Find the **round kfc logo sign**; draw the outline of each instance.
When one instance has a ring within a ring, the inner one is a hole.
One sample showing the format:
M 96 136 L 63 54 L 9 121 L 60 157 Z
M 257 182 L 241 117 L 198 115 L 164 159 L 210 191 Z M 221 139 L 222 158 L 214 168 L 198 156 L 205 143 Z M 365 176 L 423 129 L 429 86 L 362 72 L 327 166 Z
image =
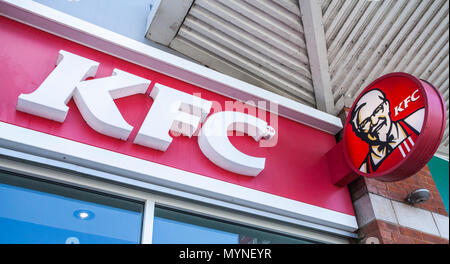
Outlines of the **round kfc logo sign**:
M 430 84 L 411 75 L 404 73 L 392 73 L 379 78 L 368 86 L 355 101 L 347 118 L 344 129 L 344 154 L 351 168 L 357 173 L 363 176 L 372 177 L 385 181 L 401 180 L 412 175 L 421 169 L 431 158 L 439 146 L 445 127 L 445 104 L 437 89 Z

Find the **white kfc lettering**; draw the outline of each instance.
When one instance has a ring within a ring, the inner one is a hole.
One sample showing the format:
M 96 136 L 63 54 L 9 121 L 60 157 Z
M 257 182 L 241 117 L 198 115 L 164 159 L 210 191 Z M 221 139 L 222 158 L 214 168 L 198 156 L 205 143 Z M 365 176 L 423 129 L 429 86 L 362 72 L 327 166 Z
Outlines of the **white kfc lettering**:
M 395 112 L 395 116 L 396 116 L 400 113 L 407 108 L 410 102 L 414 102 L 418 100 L 420 98 L 420 94 L 416 96 L 416 95 L 419 91 L 417 88 L 412 94 L 407 97 L 402 101 L 401 101 L 399 105 L 394 108 Z
M 29 94 L 22 94 L 19 96 L 16 109 L 25 112 L 60 122 L 65 120 L 68 110 L 67 103 L 72 96 L 77 84 L 89 77 L 94 77 L 98 69 L 99 63 L 79 56 L 62 50 L 59 52 L 56 64 L 57 66 L 37 89 L 33 92 Z
M 113 76 L 89 80 L 84 79 L 95 76 L 99 63 L 65 51 L 60 50 L 56 67 L 36 90 L 29 94 L 23 94 L 19 96 L 16 109 L 31 114 L 60 122 L 64 121 L 68 111 L 67 102 L 73 97 L 75 102 L 87 124 L 97 132 L 123 140 L 127 140 L 133 128 L 123 118 L 113 100 L 132 95 L 145 93 L 151 81 L 114 68 Z M 212 102 L 200 98 L 156 83 L 150 94 L 154 101 L 133 143 L 164 151 L 167 150 L 172 141 L 169 131 L 176 132 L 186 136 L 191 137 L 206 118 L 211 110 Z M 263 170 L 265 165 L 265 158 L 260 158 L 247 155 L 237 150 L 229 141 L 227 135 L 228 129 L 247 133 L 257 141 L 262 138 L 269 139 L 274 136 L 275 130 L 264 121 L 251 115 L 238 112 L 225 111 L 214 114 L 207 120 L 198 137 L 199 146 L 206 157 L 223 169 L 244 175 L 255 176 Z M 416 98 L 413 93 L 412 102 Z
M 395 116 L 396 116 L 400 113 L 398 112 L 402 112 L 404 109 L 402 108 L 403 100 L 399 105 L 395 107 Z
M 173 131 L 178 132 L 186 136 L 191 137 L 197 129 L 200 123 L 204 121 L 210 111 L 212 103 L 206 100 L 200 98 L 156 83 L 150 95 L 154 100 L 153 104 L 144 121 L 134 141 L 137 144 L 164 151 L 166 150 L 172 141 L 172 137 L 169 136 L 169 131 Z
M 416 97 L 415 94 L 419 92 L 419 89 L 418 89 L 416 90 L 415 90 L 411 96 L 411 101 L 414 102 L 420 98 L 420 95 Z
M 115 99 L 139 93 L 145 93 L 150 81 L 122 71 L 114 69 L 113 76 L 85 81 L 86 78 L 95 76 L 99 63 L 65 51 L 61 50 L 58 57 L 57 66 L 37 89 L 32 94 L 20 94 L 16 109 L 28 113 L 61 122 L 65 120 L 68 111 L 67 102 L 73 97 L 83 117 L 90 127 L 100 133 L 123 140 L 127 139 L 133 128 L 125 121 L 113 101 Z
M 80 82 L 77 86 L 73 96 L 74 100 L 80 111 L 84 119 L 89 125 L 93 129 L 100 133 L 123 140 L 127 139 L 133 128 L 123 118 L 113 100 L 124 97 L 136 94 L 144 94 L 148 87 L 150 81 L 114 68 L 113 76 Z
M 268 126 L 266 122 L 250 115 L 238 112 L 224 111 L 212 115 L 205 123 L 198 138 L 198 142 L 201 150 L 206 157 L 218 166 L 230 171 L 240 174 L 252 176 L 256 176 L 264 169 L 265 163 L 265 158 L 260 158 L 247 155 L 237 150 L 231 143 L 228 138 L 227 133 L 230 130 L 244 132 L 258 141 L 262 138 L 269 138 L 274 135 L 274 131 L 272 127 Z

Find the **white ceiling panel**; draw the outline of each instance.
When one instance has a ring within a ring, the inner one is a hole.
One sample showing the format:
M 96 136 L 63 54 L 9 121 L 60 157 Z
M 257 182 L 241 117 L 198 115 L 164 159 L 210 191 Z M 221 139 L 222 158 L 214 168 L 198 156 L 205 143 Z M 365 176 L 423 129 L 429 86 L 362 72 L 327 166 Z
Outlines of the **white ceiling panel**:
M 248 0 L 196 0 L 190 10 L 176 36 L 170 45 L 174 49 L 179 51 L 208 66 L 237 78 L 257 85 L 301 102 L 311 106 L 315 106 L 315 100 L 302 24 L 300 20 L 298 3 L 294 1 Z M 184 48 L 182 43 L 187 43 L 194 48 L 188 49 Z M 224 62 L 214 62 L 215 58 Z M 211 55 L 214 59 L 208 58 L 207 54 Z M 226 64 L 224 68 L 216 66 Z

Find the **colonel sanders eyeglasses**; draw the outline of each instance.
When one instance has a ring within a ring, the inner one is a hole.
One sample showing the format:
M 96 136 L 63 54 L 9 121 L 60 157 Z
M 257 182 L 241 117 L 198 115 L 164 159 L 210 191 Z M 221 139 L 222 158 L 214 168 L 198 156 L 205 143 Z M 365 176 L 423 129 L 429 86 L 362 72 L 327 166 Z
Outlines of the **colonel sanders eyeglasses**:
M 369 131 L 378 125 L 380 125 L 378 119 L 379 121 L 379 116 L 377 116 L 385 111 L 385 107 L 384 105 L 387 101 L 385 98 L 375 109 L 372 113 L 371 115 L 366 118 L 361 122 L 358 125 L 358 129 L 362 132 L 368 133 L 371 132 L 377 132 L 375 131 Z

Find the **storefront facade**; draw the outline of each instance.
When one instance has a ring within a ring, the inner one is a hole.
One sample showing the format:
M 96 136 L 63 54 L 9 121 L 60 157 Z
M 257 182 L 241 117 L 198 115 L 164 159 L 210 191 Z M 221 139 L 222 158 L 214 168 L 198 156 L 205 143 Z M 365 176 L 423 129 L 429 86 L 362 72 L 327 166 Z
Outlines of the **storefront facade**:
M 178 56 L 102 28 L 32 1 L 1 1 L 0 35 L 2 40 L 0 138 L 1 151 L 0 166 L 2 197 L 1 221 L 2 243 L 300 243 L 335 243 L 364 242 L 368 237 L 356 234 L 363 220 L 358 212 L 352 189 L 332 183 L 329 162 L 324 155 L 336 145 L 335 136 L 344 128 L 340 118 L 204 67 Z M 440 221 L 431 232 L 445 242 L 445 211 L 431 217 Z M 103 87 L 95 94 L 89 89 Z
M 5 178 L 10 177 L 11 172 L 29 177 L 37 174 L 11 168 L 11 164 L 23 164 L 32 163 L 31 167 L 42 165 L 84 174 L 94 178 L 93 182 L 102 186 L 101 180 L 125 184 L 150 191 L 143 196 L 131 197 L 144 204 L 139 212 L 142 222 L 141 240 L 136 240 L 136 229 L 134 240 L 122 239 L 126 241 L 145 242 L 161 239 L 155 236 L 165 225 L 172 224 L 167 218 L 158 218 L 158 214 L 166 215 L 195 213 L 221 219 L 228 209 L 238 224 L 261 221 L 281 226 L 286 221 L 296 229 L 298 224 L 311 226 L 304 231 L 318 234 L 327 240 L 330 233 L 334 236 L 348 237 L 357 227 L 349 194 L 346 189 L 333 186 L 328 180 L 327 167 L 321 173 L 320 155 L 334 144 L 333 130 L 338 131 L 340 119 L 324 114 L 324 121 L 311 114 L 281 105 L 276 109 L 290 118 L 274 116 L 260 110 L 258 114 L 277 126 L 275 143 L 265 142 L 268 147 L 259 152 L 253 146 L 253 155 L 266 157 L 265 168 L 256 176 L 242 176 L 219 167 L 205 157 L 198 145 L 196 137 L 175 136 L 166 151 L 156 150 L 131 141 L 118 139 L 95 131 L 85 121 L 87 117 L 76 110 L 80 108 L 80 103 L 69 102 L 66 119 L 60 123 L 27 113 L 15 105 L 21 94 L 29 94 L 37 87 L 32 87 L 34 82 L 50 81 L 70 58 L 67 52 L 76 58 L 92 59 L 100 64 L 96 78 L 101 77 L 107 78 L 113 68 L 117 68 L 177 91 L 193 94 L 197 93 L 203 98 L 216 104 L 214 111 L 219 114 L 228 107 L 226 102 L 231 102 L 231 110 L 236 107 L 233 100 L 160 73 L 124 61 L 12 20 L 2 16 L 2 39 L 6 40 L 3 56 L 9 56 L 8 63 L 3 64 L 5 76 L 3 103 L 6 109 L 2 113 L 2 144 L 5 157 Z M 119 109 L 129 123 L 136 127 L 145 120 L 152 101 L 147 94 L 130 95 L 128 102 L 124 98 Z M 217 80 L 205 80 L 211 72 L 220 77 L 226 77 L 202 68 L 204 76 L 192 73 L 184 78 L 191 82 L 197 78 L 207 88 L 215 89 Z M 297 115 L 310 115 L 315 126 L 323 126 L 322 131 L 292 120 Z M 305 180 L 311 182 L 307 185 L 296 178 L 297 171 L 291 167 L 298 164 L 304 160 Z M 246 137 L 236 137 L 235 144 L 252 152 L 252 141 Z M 303 146 L 315 143 L 303 151 L 301 145 L 293 147 L 290 141 L 293 137 L 303 140 Z M 159 199 L 168 199 L 175 203 L 192 203 L 188 207 L 160 202 Z M 7 78 L 14 68 L 24 70 L 15 78 Z M 228 87 L 230 94 L 239 92 L 247 96 L 252 93 Z M 63 180 L 41 173 L 37 177 L 58 181 Z M 56 85 L 64 85 L 64 80 L 69 83 L 71 71 Z M 15 83 L 19 79 L 27 83 L 30 90 L 22 89 L 22 83 Z M 36 81 L 26 78 L 30 72 L 35 72 Z M 12 183 L 4 188 L 23 187 L 18 183 Z M 242 212 L 248 215 L 252 220 L 242 221 Z M 256 108 L 248 106 L 245 111 L 257 113 Z M 177 69 L 179 73 L 167 72 L 177 76 L 188 72 Z M 164 211 L 167 207 L 178 209 L 182 212 Z M 200 211 L 189 209 L 191 206 L 205 207 Z M 308 177 L 308 171 L 317 173 L 315 178 Z M 178 67 L 189 68 L 188 61 Z M 158 199 L 149 199 L 153 195 L 161 195 Z M 291 235 L 285 240 L 294 239 L 301 239 Z M 40 183 L 36 183 L 37 191 L 45 190 L 39 187 Z M 238 242 L 235 234 L 230 241 Z M 46 168 L 52 175 L 56 174 L 52 169 Z M 146 50 L 146 55 L 157 51 Z M 55 90 L 50 96 L 57 98 Z M 82 179 L 83 176 L 66 176 Z M 102 218 L 98 216 L 85 222 Z M 65 179 L 73 184 L 78 181 Z M 156 53 L 153 60 L 160 59 Z M 133 225 L 140 227 L 138 220 Z M 218 89 L 223 95 L 227 91 Z M 103 187 L 94 189 L 102 192 Z M 147 55 L 140 59 L 150 59 Z M 268 94 L 260 97 L 270 98 Z M 96 210 L 91 209 L 92 213 L 97 214 Z M 140 49 L 139 43 L 133 43 Z M 19 159 L 14 162 L 7 159 Z M 163 225 L 160 229 L 155 225 Z M 84 210 L 82 205 L 78 210 Z M 19 221 L 25 221 L 17 216 Z

